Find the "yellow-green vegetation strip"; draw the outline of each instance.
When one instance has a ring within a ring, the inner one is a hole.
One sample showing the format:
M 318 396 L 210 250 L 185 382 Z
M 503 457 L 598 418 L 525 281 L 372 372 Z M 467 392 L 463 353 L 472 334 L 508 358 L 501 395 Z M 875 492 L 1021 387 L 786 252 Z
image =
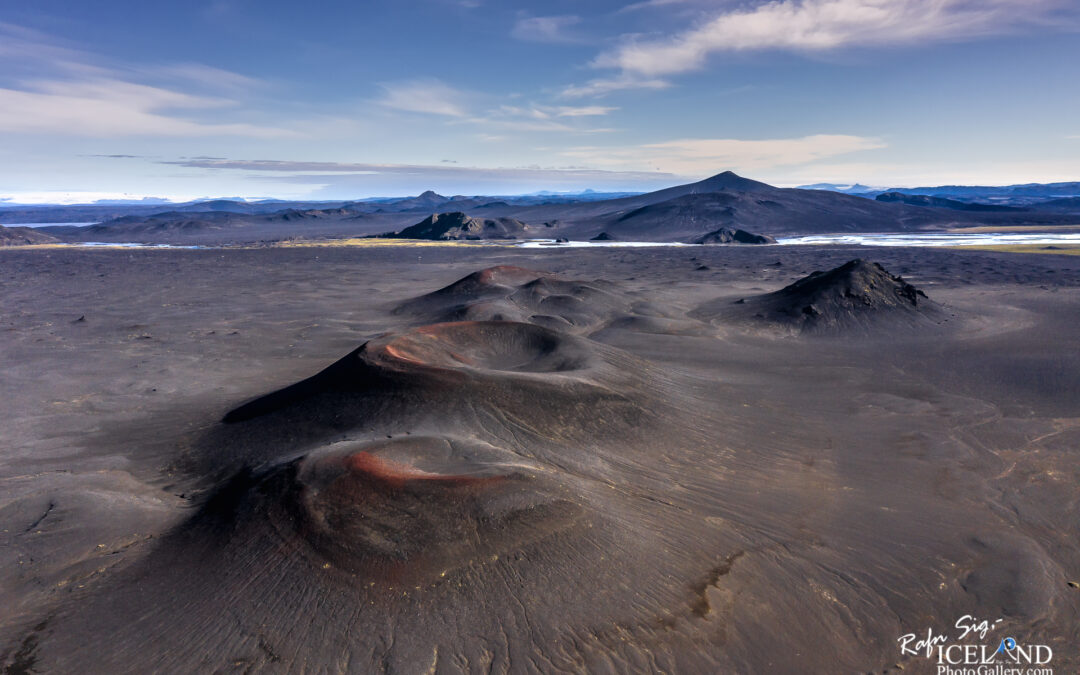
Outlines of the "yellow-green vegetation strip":
M 1021 232 L 1037 232 L 1056 231 L 1061 232 L 1080 231 L 1080 224 L 1073 224 L 1071 225 L 1028 225 L 1006 226 L 990 226 L 958 227 L 950 228 L 944 231 L 951 233 L 998 233 Z
M 1066 255 L 1080 255 L 1080 244 L 1056 244 L 1052 245 L 1042 244 L 1027 244 L 1015 245 L 1003 244 L 1001 245 L 974 245 L 941 247 L 953 250 L 1025 253 Z
M 497 241 L 420 240 L 408 239 L 378 238 L 348 238 L 346 239 L 311 240 L 289 240 L 276 242 L 271 246 L 290 248 L 315 247 L 435 247 L 462 246 L 483 247 L 512 245 L 517 242 L 513 240 Z

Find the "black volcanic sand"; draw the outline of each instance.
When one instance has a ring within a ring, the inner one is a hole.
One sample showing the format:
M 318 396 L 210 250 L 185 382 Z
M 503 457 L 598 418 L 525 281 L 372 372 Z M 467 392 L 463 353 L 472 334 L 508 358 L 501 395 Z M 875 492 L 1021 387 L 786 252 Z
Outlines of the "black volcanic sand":
M 906 633 L 947 633 L 963 614 L 1002 621 L 991 635 L 1053 646 L 1055 672 L 1076 671 L 1080 620 L 1080 562 L 1076 447 L 1080 437 L 1080 260 L 1069 257 L 891 248 L 784 247 L 530 250 L 384 247 L 348 249 L 0 251 L 5 415 L 0 427 L 0 653 L 8 672 L 889 672 L 934 672 L 929 660 L 899 656 L 897 638 Z M 799 313 L 796 328 L 749 320 L 764 310 Z M 828 330 L 807 329 L 807 300 Z M 828 272 L 858 257 L 881 263 Z

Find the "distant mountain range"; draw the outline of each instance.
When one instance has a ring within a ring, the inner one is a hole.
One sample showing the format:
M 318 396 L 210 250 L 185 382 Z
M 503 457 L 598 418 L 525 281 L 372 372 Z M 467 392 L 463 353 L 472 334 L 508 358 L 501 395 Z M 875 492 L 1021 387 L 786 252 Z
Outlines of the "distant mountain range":
M 798 186 L 798 189 L 803 189 L 824 190 L 849 194 L 858 194 L 862 195 L 869 194 L 875 194 L 881 191 L 875 188 L 857 183 L 849 185 L 847 184 L 823 183 Z
M 429 191 L 414 197 L 380 201 L 322 202 L 241 202 L 221 200 L 174 206 L 166 211 L 126 213 L 88 227 L 61 226 L 39 227 L 41 233 L 66 241 L 227 244 L 398 234 L 440 239 L 511 238 L 560 238 L 581 241 L 599 238 L 628 241 L 724 242 L 750 240 L 753 235 L 786 236 L 805 234 L 922 231 L 974 226 L 1048 226 L 1076 224 L 1080 198 L 1046 199 L 1047 209 L 1032 205 L 987 204 L 935 195 L 918 195 L 896 190 L 869 196 L 819 189 L 779 188 L 727 172 L 700 181 L 644 194 L 608 196 L 539 196 L 521 197 L 445 196 Z M 66 222 L 78 222 L 82 207 L 53 207 L 47 214 Z M 9 217 L 18 210 L 0 210 L 0 221 L 22 222 Z M 1014 186 L 1029 193 L 1035 193 L 1033 186 Z M 1043 189 L 1065 190 L 1061 183 Z
M 857 195 L 870 198 L 877 198 L 883 194 L 899 194 L 942 198 L 965 203 L 979 203 L 1004 206 L 1026 207 L 1038 210 L 1059 210 L 1063 204 L 1054 205 L 1047 203 L 1062 198 L 1080 198 L 1080 182 L 1061 182 L 1045 184 L 1036 183 L 1001 186 L 968 186 L 952 185 L 928 187 L 901 188 L 897 187 L 883 188 L 874 188 L 859 184 L 849 186 L 830 183 L 820 183 L 801 187 L 801 189 L 823 190 Z
M 273 213 L 288 208 L 299 210 L 328 210 L 344 208 L 359 213 L 427 212 L 437 210 L 469 209 L 488 204 L 525 206 L 600 201 L 624 197 L 641 193 L 627 192 L 604 193 L 587 190 L 579 193 L 556 193 L 544 192 L 527 195 L 495 196 L 444 196 L 430 190 L 414 197 L 379 198 L 339 201 L 311 201 L 216 199 L 177 203 L 159 199 L 131 200 L 102 200 L 88 204 L 67 205 L 51 204 L 36 205 L 0 203 L 0 223 L 100 222 L 128 216 L 151 216 L 166 212 L 224 212 L 253 215 Z

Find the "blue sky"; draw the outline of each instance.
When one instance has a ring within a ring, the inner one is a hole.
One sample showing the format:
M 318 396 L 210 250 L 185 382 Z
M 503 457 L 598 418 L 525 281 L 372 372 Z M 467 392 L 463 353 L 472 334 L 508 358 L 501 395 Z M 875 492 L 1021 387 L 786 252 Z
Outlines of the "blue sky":
M 784 186 L 823 181 L 887 186 L 953 183 L 980 184 L 1080 180 L 1080 3 L 1071 0 L 711 0 L 495 2 L 491 0 L 400 0 L 396 2 L 280 2 L 276 0 L 195 0 L 185 3 L 64 0 L 0 1 L 0 199 L 21 202 L 82 202 L 102 198 L 234 196 L 333 199 L 416 194 L 428 188 L 451 194 L 507 194 L 545 190 L 647 190 L 729 170 Z

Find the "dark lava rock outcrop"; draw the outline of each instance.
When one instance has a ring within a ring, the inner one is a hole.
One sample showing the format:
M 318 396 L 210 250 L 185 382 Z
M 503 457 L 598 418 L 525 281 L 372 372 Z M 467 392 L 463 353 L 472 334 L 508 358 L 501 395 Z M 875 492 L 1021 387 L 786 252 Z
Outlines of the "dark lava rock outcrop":
M 445 240 L 513 239 L 528 233 L 530 228 L 527 224 L 513 218 L 481 218 L 471 217 L 461 212 L 433 214 L 419 223 L 399 231 L 393 237 L 410 239 Z
M 776 239 L 770 236 L 757 234 L 740 229 L 720 228 L 697 239 L 694 243 L 701 244 L 773 244 L 777 243 Z
M 710 302 L 695 310 L 694 315 L 718 323 L 745 323 L 769 326 L 786 332 L 828 334 L 844 334 L 887 330 L 912 331 L 934 329 L 949 316 L 923 292 L 900 277 L 894 276 L 877 263 L 856 259 L 831 270 L 814 272 L 775 292 L 735 301 L 724 299 Z

